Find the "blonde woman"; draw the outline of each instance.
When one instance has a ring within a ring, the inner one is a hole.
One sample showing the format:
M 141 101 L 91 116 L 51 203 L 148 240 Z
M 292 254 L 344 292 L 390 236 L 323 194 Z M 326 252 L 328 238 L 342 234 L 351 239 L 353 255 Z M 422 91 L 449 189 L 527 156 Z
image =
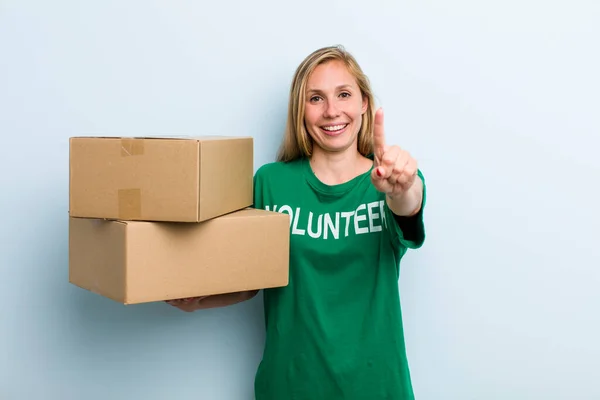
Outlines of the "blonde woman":
M 408 249 L 420 248 L 425 239 L 423 209 L 425 202 L 424 180 L 415 160 L 405 150 L 386 142 L 382 110 L 375 111 L 373 96 L 368 80 L 353 56 L 340 47 L 325 47 L 310 54 L 297 69 L 291 87 L 286 131 L 277 161 L 260 167 L 255 176 L 255 207 L 290 214 L 290 281 L 287 287 L 264 290 L 264 305 L 266 324 L 266 344 L 255 382 L 256 400 L 280 400 L 287 399 L 326 400 L 383 399 L 406 400 L 414 398 L 405 348 L 398 285 L 400 260 Z M 244 292 L 171 303 L 187 311 L 227 305 L 252 298 L 257 292 Z

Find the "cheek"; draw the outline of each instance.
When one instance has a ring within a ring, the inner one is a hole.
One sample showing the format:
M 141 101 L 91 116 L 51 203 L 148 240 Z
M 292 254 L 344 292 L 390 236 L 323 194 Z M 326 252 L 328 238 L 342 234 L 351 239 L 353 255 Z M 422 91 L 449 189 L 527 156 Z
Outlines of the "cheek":
M 359 102 L 349 102 L 345 105 L 344 109 L 345 113 L 353 119 L 353 120 L 358 121 L 360 120 L 363 113 L 362 108 L 362 102 L 358 101 Z
M 349 114 L 354 121 L 354 122 L 360 124 L 362 117 L 363 113 L 362 112 L 362 108 L 360 103 L 357 104 L 353 104 L 351 108 L 348 109 L 348 116 Z
M 365 111 L 364 108 L 365 108 L 363 103 L 361 102 L 363 101 L 358 101 L 356 105 L 355 111 L 358 118 L 361 118 Z
M 315 125 L 318 120 L 318 115 L 319 115 L 315 107 L 306 107 L 305 112 L 304 118 L 306 126 L 307 125 Z
M 355 134 L 358 135 L 361 129 L 362 125 L 362 116 L 359 112 L 359 115 L 354 119 L 355 129 Z

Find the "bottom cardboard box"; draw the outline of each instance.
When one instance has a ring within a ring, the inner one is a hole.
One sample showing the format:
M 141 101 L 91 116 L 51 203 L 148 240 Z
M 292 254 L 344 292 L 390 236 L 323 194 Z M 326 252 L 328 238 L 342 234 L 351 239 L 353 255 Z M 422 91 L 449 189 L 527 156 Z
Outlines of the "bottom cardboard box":
M 249 290 L 286 286 L 289 278 L 289 215 L 254 209 L 244 209 L 200 223 L 128 221 L 69 217 L 69 283 L 124 304 L 132 304 Z

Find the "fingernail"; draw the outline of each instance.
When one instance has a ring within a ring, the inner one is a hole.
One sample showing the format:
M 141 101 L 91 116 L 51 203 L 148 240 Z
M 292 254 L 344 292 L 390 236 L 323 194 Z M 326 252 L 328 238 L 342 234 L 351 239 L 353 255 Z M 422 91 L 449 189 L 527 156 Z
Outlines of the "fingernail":
M 377 168 L 376 171 L 377 174 L 380 178 L 382 175 L 382 173 L 380 168 Z

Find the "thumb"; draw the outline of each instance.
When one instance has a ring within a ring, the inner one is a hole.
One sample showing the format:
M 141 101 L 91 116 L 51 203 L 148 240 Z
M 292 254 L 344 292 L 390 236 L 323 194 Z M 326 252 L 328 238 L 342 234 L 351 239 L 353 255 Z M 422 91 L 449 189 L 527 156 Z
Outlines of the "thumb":
M 372 169 L 371 174 L 371 178 L 376 181 L 379 180 L 385 179 L 385 168 L 381 166 L 377 166 L 377 165 Z

